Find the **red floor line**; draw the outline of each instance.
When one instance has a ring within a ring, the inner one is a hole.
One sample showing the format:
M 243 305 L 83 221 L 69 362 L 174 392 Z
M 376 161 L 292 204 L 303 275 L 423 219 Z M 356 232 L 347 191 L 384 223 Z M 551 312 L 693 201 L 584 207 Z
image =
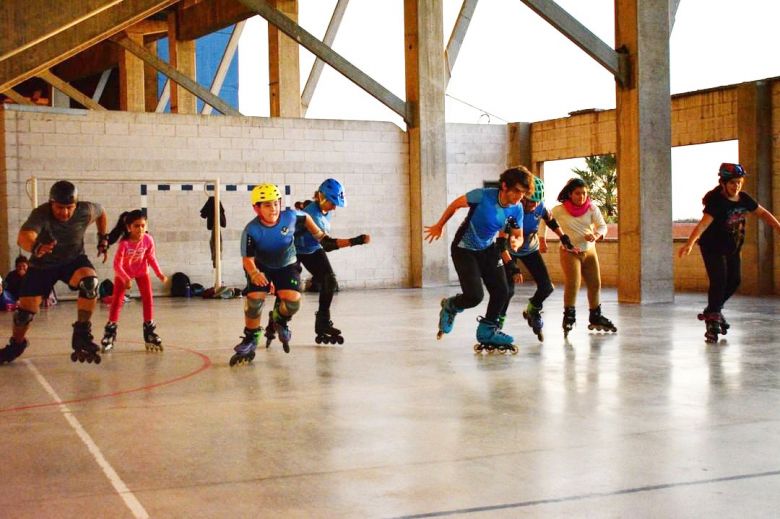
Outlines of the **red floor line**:
M 139 387 L 105 394 L 82 398 L 62 401 L 28 405 L 3 409 L 0 409 L 0 413 L 14 412 L 38 408 L 52 407 L 65 404 L 77 403 L 114 397 L 131 393 L 145 391 L 164 386 L 179 382 L 192 377 L 202 372 L 211 367 L 212 363 L 210 358 L 202 353 L 184 348 L 176 347 L 172 347 L 180 350 L 188 352 L 201 357 L 203 363 L 199 368 L 194 371 L 175 378 L 157 383 Z

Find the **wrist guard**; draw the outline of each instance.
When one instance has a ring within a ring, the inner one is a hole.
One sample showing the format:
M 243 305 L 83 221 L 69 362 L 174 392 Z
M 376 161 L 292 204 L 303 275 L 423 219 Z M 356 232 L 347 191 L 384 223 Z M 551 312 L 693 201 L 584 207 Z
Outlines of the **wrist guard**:
M 108 244 L 109 235 L 107 234 L 98 233 L 98 237 L 97 250 L 98 254 L 106 254 L 109 248 L 109 242 Z
M 508 250 L 508 242 L 506 237 L 498 237 L 495 242 L 498 249 L 499 253 Z
M 511 229 L 519 229 L 520 227 L 516 218 L 511 216 L 507 218 L 506 223 L 507 227 Z
M 366 235 L 364 234 L 360 234 L 362 235 L 359 235 L 349 239 L 350 246 L 361 245 L 365 244 L 366 239 Z
M 332 238 L 326 235 L 320 240 L 320 244 L 325 252 L 329 252 L 338 249 L 338 244 L 336 239 Z
M 566 249 L 570 250 L 574 248 L 570 238 L 567 234 L 563 234 L 560 238 L 561 243 Z

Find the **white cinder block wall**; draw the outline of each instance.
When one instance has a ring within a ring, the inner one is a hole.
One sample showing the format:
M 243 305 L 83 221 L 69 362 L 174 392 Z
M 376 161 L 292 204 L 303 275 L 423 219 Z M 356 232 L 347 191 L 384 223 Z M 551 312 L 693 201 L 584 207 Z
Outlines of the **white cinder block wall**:
M 346 238 L 365 232 L 372 234 L 372 244 L 334 252 L 331 258 L 342 288 L 404 287 L 409 279 L 408 135 L 394 124 L 381 122 L 182 115 L 31 108 L 14 106 L 0 109 L 5 127 L 5 172 L 9 258 L 11 262 L 19 250 L 15 243 L 17 231 L 31 209 L 27 182 L 32 176 L 69 179 L 77 183 L 82 199 L 103 203 L 112 227 L 121 211 L 140 207 L 140 183 L 171 183 L 210 182 L 218 176 L 222 184 L 255 184 L 263 182 L 292 185 L 292 201 L 310 197 L 324 178 L 335 177 L 345 184 L 348 206 L 335 212 L 332 235 Z M 202 192 L 148 191 L 149 229 L 157 243 L 159 260 L 165 272 L 184 271 L 194 281 L 210 287 L 214 281 L 209 249 L 209 234 L 199 214 L 207 196 Z M 497 177 L 505 167 L 506 130 L 504 126 L 453 124 L 447 126 L 447 163 L 448 201 Z M 228 224 L 223 233 L 223 283 L 243 287 L 239 248 L 241 230 L 254 215 L 247 192 L 221 192 Z M 448 242 L 467 212 L 461 211 L 453 217 L 448 228 Z M 51 181 L 39 181 L 39 203 L 45 201 Z M 87 233 L 87 252 L 94 258 L 95 232 Z M 112 275 L 110 264 L 96 266 L 101 280 Z M 451 267 L 450 280 L 458 280 Z

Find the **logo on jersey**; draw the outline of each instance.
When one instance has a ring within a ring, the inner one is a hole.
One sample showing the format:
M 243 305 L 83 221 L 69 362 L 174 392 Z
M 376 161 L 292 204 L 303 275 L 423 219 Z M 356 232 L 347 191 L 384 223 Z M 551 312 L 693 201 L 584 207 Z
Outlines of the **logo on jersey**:
M 283 226 L 281 229 L 281 233 L 284 237 L 285 236 L 289 233 L 289 229 L 287 226 Z

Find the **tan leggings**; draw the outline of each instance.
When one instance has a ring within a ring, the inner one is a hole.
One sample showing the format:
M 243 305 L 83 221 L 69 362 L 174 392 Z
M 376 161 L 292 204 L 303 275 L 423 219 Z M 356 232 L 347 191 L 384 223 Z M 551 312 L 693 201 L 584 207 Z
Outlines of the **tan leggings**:
M 586 285 L 589 309 L 596 308 L 600 303 L 600 291 L 601 283 L 599 262 L 595 247 L 580 254 L 576 254 L 561 250 L 560 255 L 560 261 L 565 280 L 564 289 L 564 307 L 574 307 L 583 277 Z

